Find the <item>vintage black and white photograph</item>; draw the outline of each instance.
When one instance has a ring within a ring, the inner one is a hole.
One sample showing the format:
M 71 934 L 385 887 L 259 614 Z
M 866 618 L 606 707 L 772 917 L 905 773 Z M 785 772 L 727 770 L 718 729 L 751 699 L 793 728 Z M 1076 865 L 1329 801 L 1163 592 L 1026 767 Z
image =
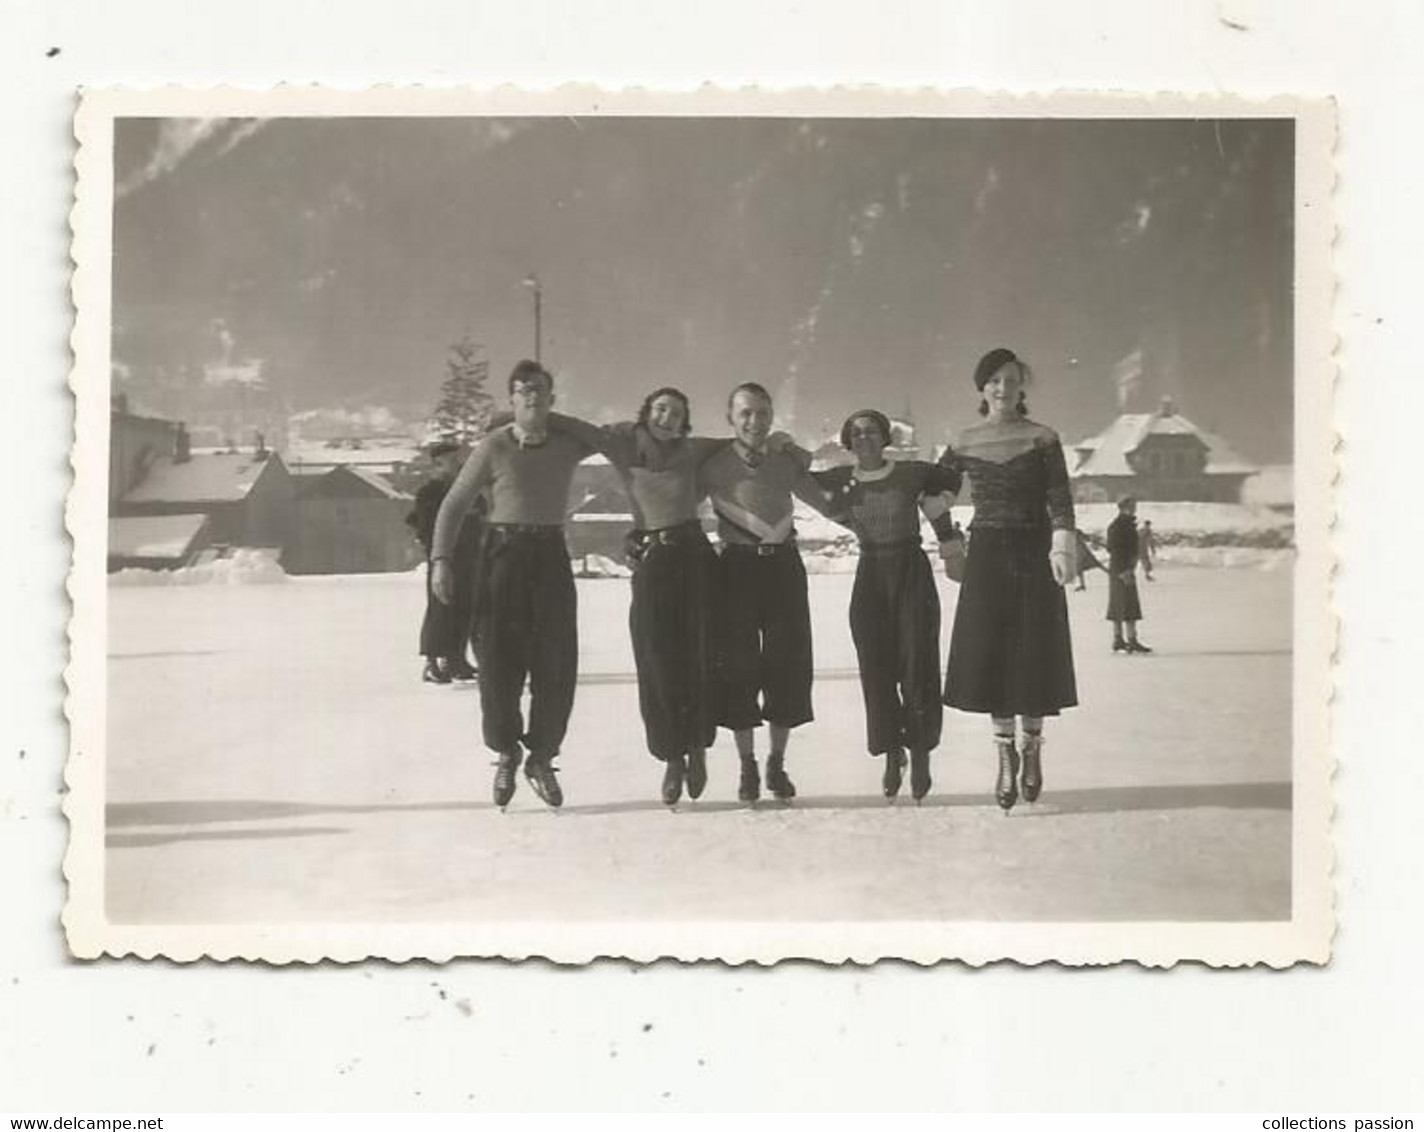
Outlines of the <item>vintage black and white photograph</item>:
M 883 94 L 621 96 L 577 89 L 551 94 L 93 92 L 79 114 L 73 591 L 68 939 L 76 953 L 299 959 L 476 955 L 728 959 L 1294 962 L 1327 958 L 1332 924 L 1329 845 L 1330 117 L 1317 103 L 1200 98 L 964 98 Z

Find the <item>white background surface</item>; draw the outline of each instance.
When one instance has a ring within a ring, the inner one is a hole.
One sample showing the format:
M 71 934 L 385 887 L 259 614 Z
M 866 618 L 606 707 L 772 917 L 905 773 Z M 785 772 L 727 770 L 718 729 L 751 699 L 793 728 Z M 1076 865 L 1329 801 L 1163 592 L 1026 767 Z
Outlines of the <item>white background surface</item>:
M 1424 17 L 1415 1 L 1309 7 L 1286 2 L 897 4 L 728 2 L 713 4 L 362 4 L 8 3 L 4 7 L 0 324 L 6 409 L 4 742 L 0 756 L 0 1110 L 453 1109 L 468 1107 L 992 1107 L 1418 1111 L 1421 905 L 1417 805 L 1424 783 L 1414 708 L 1421 631 L 1412 442 L 1421 416 L 1420 366 L 1407 331 L 1418 319 L 1421 57 Z M 672 88 L 702 82 L 1177 89 L 1334 94 L 1341 103 L 1337 328 L 1343 339 L 1337 417 L 1343 438 L 1338 605 L 1343 621 L 1336 711 L 1340 929 L 1331 968 L 1284 973 L 917 969 L 827 970 L 798 964 L 770 971 L 603 964 L 592 970 L 558 970 L 538 963 L 296 969 L 67 962 L 57 922 L 64 829 L 56 804 L 66 737 L 60 714 L 66 548 L 59 523 L 72 409 L 65 391 L 70 117 L 77 85 L 465 82 L 547 85 L 571 79 Z

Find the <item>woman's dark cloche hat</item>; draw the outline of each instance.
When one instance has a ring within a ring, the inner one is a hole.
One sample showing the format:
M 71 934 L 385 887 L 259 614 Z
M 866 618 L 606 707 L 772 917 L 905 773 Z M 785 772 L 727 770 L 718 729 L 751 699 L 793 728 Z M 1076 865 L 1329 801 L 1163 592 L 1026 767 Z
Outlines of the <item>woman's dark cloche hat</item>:
M 844 421 L 840 434 L 840 439 L 842 447 L 848 450 L 852 447 L 850 433 L 852 423 L 857 419 L 866 418 L 873 420 L 880 429 L 886 445 L 890 444 L 892 440 L 892 430 L 890 422 L 886 415 L 875 409 L 862 409 L 854 412 Z
M 990 351 L 981 358 L 974 371 L 974 383 L 977 390 L 982 392 L 987 383 L 1000 368 L 1009 363 L 1019 361 L 1017 355 L 1010 349 L 999 347 Z

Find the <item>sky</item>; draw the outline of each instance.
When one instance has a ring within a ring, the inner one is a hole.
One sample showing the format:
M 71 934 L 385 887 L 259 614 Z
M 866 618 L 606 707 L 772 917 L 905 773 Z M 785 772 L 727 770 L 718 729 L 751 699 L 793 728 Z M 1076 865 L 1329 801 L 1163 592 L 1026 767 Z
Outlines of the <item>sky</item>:
M 924 440 L 939 441 L 975 419 L 974 362 L 991 347 L 1009 345 L 1034 366 L 1031 413 L 1072 440 L 1099 431 L 1121 408 L 1118 377 L 1134 377 L 1131 410 L 1148 411 L 1169 395 L 1179 411 L 1258 463 L 1288 462 L 1291 453 L 1293 132 L 1290 121 L 879 119 L 121 119 L 115 145 L 113 362 L 117 387 L 176 414 L 222 387 L 250 388 L 295 410 L 379 406 L 414 421 L 434 408 L 451 343 L 466 335 L 483 344 L 497 388 L 515 361 L 534 352 L 532 272 L 543 296 L 542 359 L 556 371 L 561 408 L 600 420 L 630 416 L 646 391 L 670 383 L 689 392 L 697 430 L 718 434 L 727 390 L 756 379 L 775 392 L 782 421 L 806 440 L 832 433 L 849 411 L 865 405 L 913 418 Z

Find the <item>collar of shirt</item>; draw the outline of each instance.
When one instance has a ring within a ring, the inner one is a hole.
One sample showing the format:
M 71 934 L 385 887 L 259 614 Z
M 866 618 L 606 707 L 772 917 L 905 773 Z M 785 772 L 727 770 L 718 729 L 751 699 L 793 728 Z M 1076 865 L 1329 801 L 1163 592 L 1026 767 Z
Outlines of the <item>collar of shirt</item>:
M 541 446 L 547 442 L 549 435 L 547 430 L 537 435 L 526 430 L 517 422 L 511 422 L 511 433 L 521 449 Z
M 765 461 L 769 453 L 766 449 L 752 449 L 738 438 L 734 438 L 732 445 L 733 449 L 745 465 L 753 468 L 758 467 Z
M 892 473 L 894 466 L 888 458 L 879 468 L 872 470 L 866 470 L 856 466 L 852 472 L 852 483 L 871 483 L 885 479 Z

